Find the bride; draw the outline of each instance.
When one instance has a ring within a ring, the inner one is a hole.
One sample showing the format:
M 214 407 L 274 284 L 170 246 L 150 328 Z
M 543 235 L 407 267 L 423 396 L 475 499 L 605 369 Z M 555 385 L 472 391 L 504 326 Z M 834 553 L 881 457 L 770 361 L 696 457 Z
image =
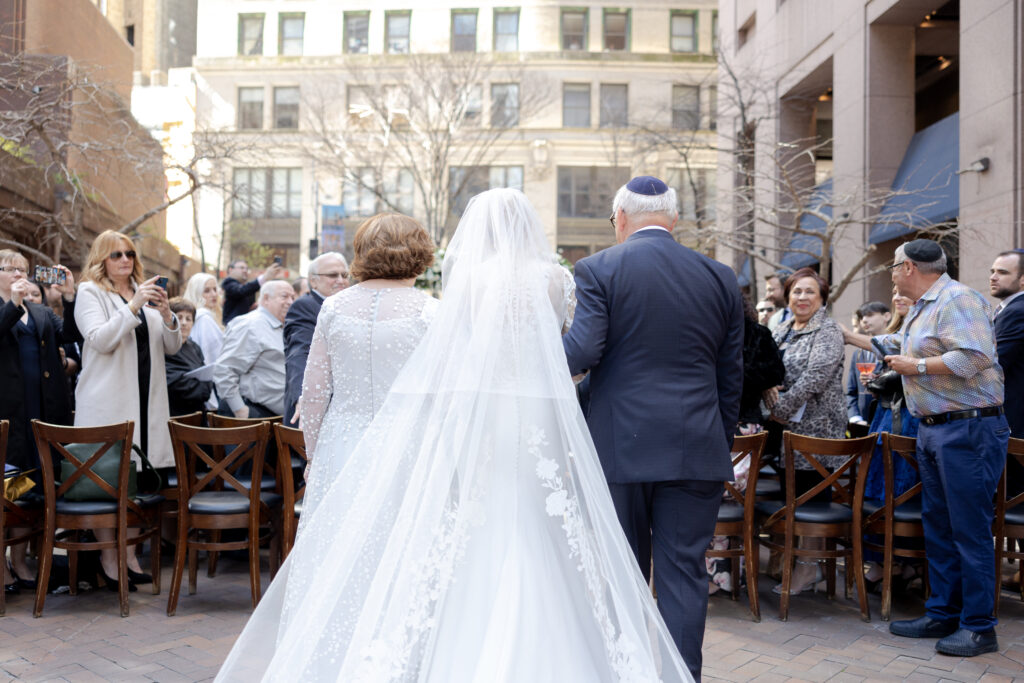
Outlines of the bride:
M 216 680 L 317 681 L 519 682 L 692 681 L 660 616 L 621 529 L 568 372 L 559 332 L 570 325 L 574 303 L 572 277 L 555 263 L 538 217 L 521 191 L 496 188 L 472 199 L 448 248 L 443 266 L 443 299 L 430 328 L 395 381 L 380 410 L 312 515 L 304 516 L 295 547 L 234 646 Z M 335 447 L 331 442 L 319 442 L 317 455 Z M 305 385 L 327 384 L 307 376 Z

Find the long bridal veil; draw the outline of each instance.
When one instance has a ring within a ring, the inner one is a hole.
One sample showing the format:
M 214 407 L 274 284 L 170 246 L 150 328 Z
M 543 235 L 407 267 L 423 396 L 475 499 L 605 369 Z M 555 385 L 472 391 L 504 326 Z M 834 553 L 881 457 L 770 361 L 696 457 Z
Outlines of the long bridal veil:
M 568 372 L 559 332 L 565 313 L 564 271 L 555 264 L 538 217 L 521 192 L 503 189 L 486 192 L 471 201 L 448 248 L 443 267 L 443 300 L 431 327 L 397 379 L 381 409 L 312 516 L 303 517 L 296 545 L 225 662 L 217 680 L 324 681 L 535 682 L 692 680 L 661 619 L 622 532 Z M 313 457 L 329 457 L 331 443 L 320 443 Z

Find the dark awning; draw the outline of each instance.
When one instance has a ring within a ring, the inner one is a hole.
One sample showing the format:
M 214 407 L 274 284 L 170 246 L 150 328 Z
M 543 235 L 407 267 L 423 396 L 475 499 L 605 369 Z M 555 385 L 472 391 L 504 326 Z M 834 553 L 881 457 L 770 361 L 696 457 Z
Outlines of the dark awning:
M 907 193 L 889 198 L 871 229 L 869 243 L 876 244 L 955 219 L 959 211 L 959 184 L 955 172 L 959 166 L 959 114 L 955 113 L 916 133 L 910 142 L 892 185 L 892 190 Z
M 779 262 L 790 272 L 820 262 L 823 243 L 818 236 L 799 233 L 793 233 L 786 251 Z M 832 209 L 831 203 L 833 183 L 831 178 L 814 188 L 807 208 L 832 216 Z M 824 221 L 815 216 L 804 214 L 800 221 L 800 228 L 807 231 L 823 233 L 827 225 Z

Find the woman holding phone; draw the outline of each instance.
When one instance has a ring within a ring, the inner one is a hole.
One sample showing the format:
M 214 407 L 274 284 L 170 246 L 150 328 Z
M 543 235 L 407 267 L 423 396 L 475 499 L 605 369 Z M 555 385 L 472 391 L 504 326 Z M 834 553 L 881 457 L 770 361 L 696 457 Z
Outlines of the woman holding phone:
M 172 445 L 166 423 L 170 419 L 164 357 L 178 351 L 182 343 L 178 321 L 170 309 L 166 290 L 158 286 L 159 276 L 144 280 L 141 260 L 132 241 L 123 234 L 108 230 L 99 235 L 93 244 L 82 274 L 74 318 L 83 338 L 83 370 L 76 389 L 75 426 L 95 426 L 133 420 L 135 425 L 133 440 L 157 469 L 174 465 Z M 109 577 L 117 576 L 116 550 L 101 550 L 101 565 L 107 585 L 116 591 L 117 583 Z M 131 545 L 128 554 L 128 574 L 133 584 L 152 582 L 152 577 L 142 572 Z M 113 540 L 113 530 L 95 530 L 98 540 Z

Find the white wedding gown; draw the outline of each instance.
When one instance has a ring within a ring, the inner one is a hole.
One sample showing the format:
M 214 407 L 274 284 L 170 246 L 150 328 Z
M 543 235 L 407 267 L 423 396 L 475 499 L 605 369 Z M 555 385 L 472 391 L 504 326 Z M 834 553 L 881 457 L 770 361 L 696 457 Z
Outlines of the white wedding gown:
M 493 189 L 472 200 L 447 251 L 443 271 L 444 295 L 433 323 L 392 386 L 386 400 L 311 515 L 304 514 L 296 545 L 230 653 L 216 680 L 472 683 L 676 682 L 692 680 L 667 631 L 621 529 L 568 372 L 559 332 L 572 316 L 572 279 L 554 262 L 538 218 L 522 192 Z M 316 457 L 336 447 L 325 426 L 317 436 Z

